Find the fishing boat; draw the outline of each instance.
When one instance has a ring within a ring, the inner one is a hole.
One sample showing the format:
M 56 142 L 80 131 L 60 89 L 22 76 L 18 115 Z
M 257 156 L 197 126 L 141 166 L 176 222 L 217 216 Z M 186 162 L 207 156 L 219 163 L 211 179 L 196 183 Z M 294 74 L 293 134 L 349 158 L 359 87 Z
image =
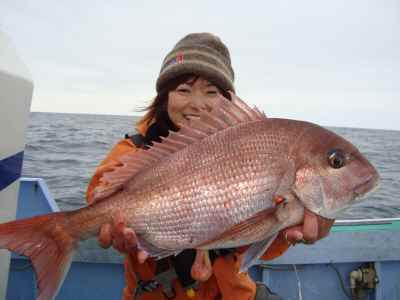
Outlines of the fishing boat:
M 395 300 L 400 298 L 400 218 L 381 219 L 343 220 L 336 221 L 329 236 L 313 245 L 297 245 L 275 260 L 269 261 L 260 261 L 249 270 L 255 280 L 264 282 L 270 289 L 285 299 L 329 300 L 348 299 L 358 299 Z M 0 32 L 0 97 L 1 101 L 0 122 L 1 143 L 0 150 L 0 222 L 60 211 L 51 195 L 44 180 L 40 178 L 21 178 L 25 131 L 28 123 L 33 86 L 33 82 L 27 69 L 19 58 L 10 40 Z M 86 242 L 79 248 L 66 279 L 57 296 L 56 300 L 87 299 L 120 299 L 124 283 L 122 257 L 112 249 L 108 250 L 100 249 L 95 240 Z M 35 275 L 29 259 L 0 250 L 0 299 L 13 300 L 34 300 L 36 295 Z

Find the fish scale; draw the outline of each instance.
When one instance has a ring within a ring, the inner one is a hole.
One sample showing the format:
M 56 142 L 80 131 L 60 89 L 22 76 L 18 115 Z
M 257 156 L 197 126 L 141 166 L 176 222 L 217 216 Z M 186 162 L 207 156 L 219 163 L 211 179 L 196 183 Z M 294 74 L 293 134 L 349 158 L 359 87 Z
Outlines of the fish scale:
M 154 205 L 143 206 L 139 213 L 146 220 L 140 221 L 140 217 L 134 218 L 138 223 L 154 225 L 142 230 L 140 225 L 132 224 L 138 233 L 146 232 L 146 239 L 163 249 L 170 249 L 171 245 L 176 248 L 184 248 L 199 244 L 244 220 L 261 210 L 271 207 L 273 189 L 267 190 L 269 181 L 271 186 L 275 186 L 279 183 L 269 180 L 268 171 L 274 172 L 266 158 L 274 155 L 258 151 L 260 147 L 259 137 L 254 136 L 249 140 L 248 133 L 258 129 L 262 124 L 248 124 L 252 126 L 236 128 L 234 134 L 231 132 L 225 133 L 231 144 L 226 143 L 224 136 L 213 138 L 219 142 L 204 140 L 202 146 L 208 149 L 207 153 L 201 149 L 189 149 L 164 163 L 174 164 L 174 160 L 188 162 L 184 164 L 176 164 L 175 169 L 168 173 L 164 173 L 165 179 L 160 175 L 165 168 L 162 164 L 159 168 L 151 169 L 145 177 L 157 179 L 158 183 L 164 182 L 151 190 L 155 193 L 160 193 L 161 197 L 154 201 L 160 201 L 166 205 L 157 210 Z M 276 142 L 271 152 L 277 154 L 281 148 L 289 148 Z M 232 154 L 225 149 L 235 144 L 235 151 L 242 155 Z M 234 209 L 227 210 L 222 203 L 230 203 Z M 151 196 L 141 200 L 147 203 L 153 201 Z M 179 174 L 179 180 L 175 179 L 173 174 Z M 169 192 L 174 188 L 180 192 Z M 177 240 L 171 240 L 170 236 L 175 236 Z M 221 153 L 227 153 L 226 157 L 219 155 Z M 186 228 L 182 228 L 182 223 L 187 224 Z M 179 210 L 184 215 L 176 215 Z M 167 216 L 171 216 L 173 220 L 168 220 Z M 269 199 L 262 202 L 258 199 Z M 264 164 L 258 163 L 264 160 Z M 159 176 L 153 176 L 155 172 Z M 212 213 L 208 209 L 212 207 Z M 215 185 L 219 188 L 214 190 Z M 267 134 L 267 139 L 271 140 Z M 232 139 L 233 135 L 237 139 Z M 197 240 L 192 239 L 197 236 Z M 189 245 L 185 244 L 190 241 Z M 193 218 L 194 222 L 190 222 Z

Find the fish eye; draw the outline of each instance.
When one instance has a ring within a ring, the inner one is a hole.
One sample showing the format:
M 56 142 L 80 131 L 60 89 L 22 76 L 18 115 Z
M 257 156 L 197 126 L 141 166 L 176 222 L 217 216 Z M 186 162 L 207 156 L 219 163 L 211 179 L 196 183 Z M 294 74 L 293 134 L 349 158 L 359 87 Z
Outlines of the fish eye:
M 338 169 L 344 166 L 346 162 L 346 157 L 344 151 L 340 149 L 333 149 L 328 152 L 328 159 L 329 165 L 333 168 Z

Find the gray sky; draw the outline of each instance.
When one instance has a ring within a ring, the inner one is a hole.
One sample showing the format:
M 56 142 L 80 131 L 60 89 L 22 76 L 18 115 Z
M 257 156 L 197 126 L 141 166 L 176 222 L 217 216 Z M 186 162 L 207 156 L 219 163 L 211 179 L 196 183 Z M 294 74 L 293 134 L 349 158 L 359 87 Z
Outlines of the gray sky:
M 191 32 L 211 32 L 219 36 L 230 48 L 234 68 L 237 94 L 249 103 L 256 105 L 270 116 L 307 120 L 323 125 L 391 129 L 400 130 L 400 6 L 399 0 L 271 1 L 180 1 L 98 0 L 94 1 L 0 0 L 0 29 L 10 37 L 32 74 L 35 86 L 32 111 L 76 112 L 111 114 L 131 114 L 146 105 L 155 94 L 155 83 L 163 58 L 179 39 Z

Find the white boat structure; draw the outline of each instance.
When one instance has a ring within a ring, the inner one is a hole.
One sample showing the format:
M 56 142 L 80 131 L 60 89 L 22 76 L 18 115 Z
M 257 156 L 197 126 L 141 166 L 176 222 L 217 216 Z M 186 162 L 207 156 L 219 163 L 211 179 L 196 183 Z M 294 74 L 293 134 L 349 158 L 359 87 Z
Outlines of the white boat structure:
M 1 223 L 14 219 L 16 215 L 17 199 L 19 188 L 19 178 L 21 174 L 25 141 L 25 134 L 28 123 L 33 89 L 33 84 L 32 79 L 26 67 L 18 57 L 15 50 L 10 41 L 6 36 L 0 32 L 0 112 L 0 179 L 0 221 Z M 5 299 L 10 258 L 8 251 L 0 250 L 0 299 Z

